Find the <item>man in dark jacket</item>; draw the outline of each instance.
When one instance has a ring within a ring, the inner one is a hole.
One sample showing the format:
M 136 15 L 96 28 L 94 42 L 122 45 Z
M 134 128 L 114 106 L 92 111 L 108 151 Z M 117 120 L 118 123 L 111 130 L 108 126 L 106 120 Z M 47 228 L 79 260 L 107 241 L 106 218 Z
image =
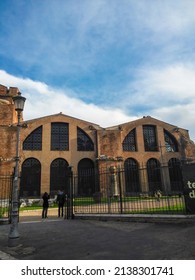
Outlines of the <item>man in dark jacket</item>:
M 59 216 L 63 217 L 64 211 L 65 198 L 65 194 L 61 191 L 58 191 L 57 198 L 57 200 L 56 200 L 58 204 L 58 217 L 61 217 Z
M 45 192 L 42 197 L 43 201 L 43 207 L 42 214 L 42 218 L 47 218 L 47 214 L 49 205 L 49 201 L 48 201 L 50 198 L 49 194 L 46 192 Z

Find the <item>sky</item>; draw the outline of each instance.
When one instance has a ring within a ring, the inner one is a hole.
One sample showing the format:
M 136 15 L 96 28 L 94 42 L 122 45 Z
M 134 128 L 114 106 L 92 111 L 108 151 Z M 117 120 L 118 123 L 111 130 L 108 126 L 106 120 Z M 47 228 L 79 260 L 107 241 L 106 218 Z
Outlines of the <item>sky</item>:
M 0 84 L 9 87 L 18 87 L 22 94 L 27 98 L 24 111 L 25 120 L 37 118 L 61 112 L 64 114 L 98 124 L 103 127 L 107 127 L 131 121 L 147 115 L 189 130 L 190 138 L 195 141 L 195 12 L 195 0 L 16 0 L 0 0 Z

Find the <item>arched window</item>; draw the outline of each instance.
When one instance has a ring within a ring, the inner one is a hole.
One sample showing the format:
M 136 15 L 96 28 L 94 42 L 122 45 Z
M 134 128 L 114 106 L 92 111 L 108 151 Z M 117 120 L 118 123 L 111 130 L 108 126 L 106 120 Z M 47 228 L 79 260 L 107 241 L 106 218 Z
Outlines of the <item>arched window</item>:
M 56 158 L 58 159 L 53 160 L 50 166 L 50 193 L 52 194 L 56 194 L 58 190 L 61 190 L 67 193 L 69 192 L 68 187 L 68 163 L 65 159 L 61 158 Z
M 140 192 L 140 186 L 139 173 L 139 169 L 138 164 L 136 160 L 132 158 L 127 158 L 124 163 L 125 171 L 125 179 L 126 193 L 135 192 Z
M 23 150 L 42 150 L 42 126 L 39 127 L 30 133 L 31 134 L 27 136 L 23 143 Z
M 82 128 L 77 127 L 77 150 L 80 151 L 94 151 L 94 144 L 91 139 L 88 134 L 81 129 Z
M 145 147 L 145 151 L 158 151 L 158 147 L 156 135 L 156 126 L 150 125 L 144 125 L 143 128 L 144 143 Z
M 168 152 L 178 152 L 178 145 L 176 140 L 173 135 L 172 135 L 166 130 L 164 130 L 164 135 L 166 150 Z
M 86 159 L 82 159 L 78 164 L 78 194 L 81 195 L 91 196 L 95 191 L 95 175 L 94 164 L 92 160 L 90 159 L 84 158 Z
M 123 151 L 135 151 L 137 150 L 136 143 L 136 129 L 134 129 L 130 131 L 126 136 L 122 144 L 123 146 Z
M 168 163 L 169 171 L 170 180 L 171 188 L 172 191 L 182 191 L 183 189 L 183 181 L 182 176 L 181 165 L 180 160 L 176 158 L 171 158 Z
M 160 169 L 160 164 L 158 160 L 153 158 L 152 158 L 148 160 L 147 165 L 147 172 L 148 176 L 149 190 L 151 192 L 155 192 L 157 190 L 162 190 L 161 174 Z
M 54 122 L 56 123 L 51 123 L 51 150 L 61 150 L 59 151 L 67 150 L 65 151 L 69 150 L 69 127 L 68 123 Z
M 20 188 L 20 196 L 23 197 L 35 197 L 40 196 L 40 192 L 41 172 L 41 166 L 40 161 L 34 158 L 28 158 L 23 162 L 22 167 L 21 179 Z

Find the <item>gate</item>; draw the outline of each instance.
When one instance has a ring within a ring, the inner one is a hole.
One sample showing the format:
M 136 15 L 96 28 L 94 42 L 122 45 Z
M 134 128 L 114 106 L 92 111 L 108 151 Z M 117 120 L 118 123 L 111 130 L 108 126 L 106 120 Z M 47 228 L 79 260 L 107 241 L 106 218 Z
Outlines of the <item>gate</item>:
M 12 189 L 13 183 L 13 177 L 8 175 L 7 176 L 3 175 L 0 175 L 0 221 L 2 222 L 6 221 L 10 222 L 11 204 Z
M 173 192 L 170 188 L 168 191 L 166 185 L 160 188 L 159 184 L 154 184 L 151 190 L 151 177 L 145 176 L 145 182 L 141 181 L 145 186 L 148 182 L 148 191 L 143 191 L 142 187 L 138 179 L 134 179 L 133 184 L 130 183 L 132 175 L 136 175 L 131 171 L 127 176 L 128 169 L 115 168 L 111 168 L 108 170 L 96 171 L 94 174 L 95 183 L 96 187 L 93 193 L 89 193 L 81 194 L 78 189 L 79 185 L 78 183 L 81 178 L 81 174 L 72 176 L 69 195 L 68 210 L 70 212 L 69 217 L 79 214 L 186 214 L 186 207 L 183 192 L 181 189 L 181 180 L 179 183 L 179 187 L 174 189 Z M 163 174 L 162 170 L 159 166 L 151 171 L 148 166 L 144 169 L 139 169 L 139 173 L 147 174 L 147 172 L 152 175 L 156 171 L 158 176 Z M 92 182 L 91 177 L 89 177 L 89 182 L 86 183 L 87 187 Z M 86 176 L 82 179 L 85 183 L 88 177 Z M 174 190 L 178 188 L 178 192 Z M 135 174 L 138 174 L 137 170 Z M 138 185 L 136 187 L 136 181 Z M 132 184 L 132 190 L 130 188 Z

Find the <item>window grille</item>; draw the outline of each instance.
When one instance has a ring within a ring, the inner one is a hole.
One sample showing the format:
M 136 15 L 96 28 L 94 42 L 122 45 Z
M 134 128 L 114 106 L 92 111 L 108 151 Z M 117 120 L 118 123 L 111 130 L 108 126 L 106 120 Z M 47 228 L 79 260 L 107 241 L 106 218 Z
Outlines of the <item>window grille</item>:
M 126 159 L 124 164 L 125 170 L 125 178 L 126 192 L 139 192 L 140 190 L 139 170 L 138 164 L 136 160 L 132 158 L 127 158 L 129 159 Z
M 23 145 L 23 150 L 42 150 L 42 126 L 39 127 L 32 132 L 30 133 L 32 134 L 28 135 L 26 139 L 24 140 Z
M 28 158 L 23 162 L 22 167 L 20 189 L 20 195 L 21 197 L 36 196 L 40 196 L 41 175 L 41 163 L 35 158 Z
M 58 158 L 53 161 L 52 162 L 50 166 L 50 193 L 53 194 L 57 193 L 58 190 L 63 190 L 66 194 L 68 191 L 68 163 L 65 159 L 61 158 Z
M 85 158 L 81 160 L 78 165 L 78 194 L 81 195 L 91 196 L 94 192 L 95 194 L 95 173 L 94 164 L 92 160 Z
M 137 151 L 136 142 L 136 129 L 134 129 L 130 131 L 125 138 L 122 145 L 123 145 L 123 151 Z
M 182 176 L 181 163 L 179 159 L 175 158 L 171 158 L 168 163 L 169 171 L 170 180 L 171 188 L 172 191 L 179 191 L 183 190 L 183 180 Z
M 160 164 L 158 160 L 153 158 L 152 158 L 148 160 L 147 165 L 147 172 L 148 176 L 149 190 L 151 192 L 155 192 L 157 190 L 162 190 L 161 173 L 160 168 Z
M 178 152 L 178 147 L 177 142 L 173 135 L 171 135 L 168 131 L 164 130 L 164 135 L 166 150 L 168 152 Z
M 51 123 L 51 150 L 61 150 L 59 151 L 65 150 L 69 150 L 69 127 L 68 123 Z
M 94 151 L 94 144 L 91 139 L 82 129 L 77 127 L 77 150 L 80 151 Z
M 144 143 L 145 147 L 145 151 L 158 151 L 158 148 L 156 134 L 156 127 L 151 125 L 144 125 L 143 128 Z

